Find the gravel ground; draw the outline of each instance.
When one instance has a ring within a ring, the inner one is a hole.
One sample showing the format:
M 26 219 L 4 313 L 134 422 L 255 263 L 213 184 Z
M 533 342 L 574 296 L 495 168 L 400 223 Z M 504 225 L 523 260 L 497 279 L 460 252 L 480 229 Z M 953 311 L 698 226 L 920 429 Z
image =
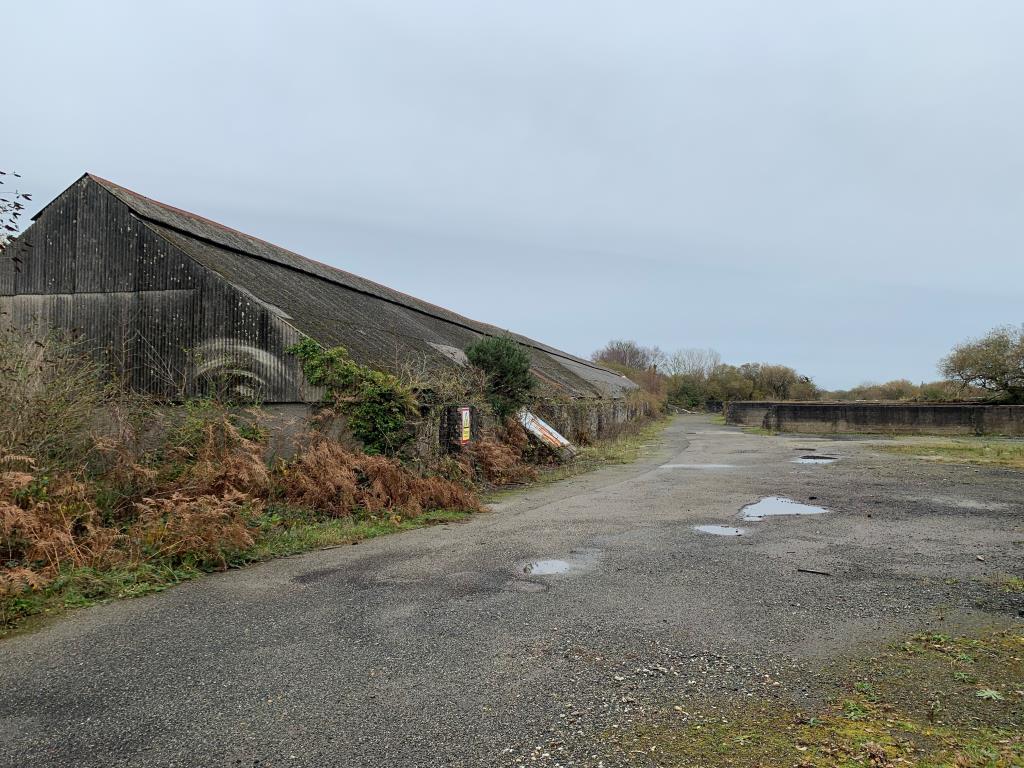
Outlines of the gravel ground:
M 644 762 L 618 734 L 646 712 L 682 696 L 711 702 L 756 694 L 814 697 L 810 676 L 824 664 L 918 631 L 1017 621 L 1024 599 L 993 589 L 987 578 L 1021 571 L 1024 542 L 1021 472 L 929 463 L 876 452 L 877 440 L 753 436 L 697 416 L 677 417 L 644 460 L 513 494 L 465 524 L 438 526 L 217 575 L 160 594 L 75 612 L 36 631 L 0 641 L 0 766 L 407 766 L 624 765 Z M 829 509 L 821 514 L 741 522 L 740 509 L 764 496 L 780 496 Z M 705 524 L 743 527 L 743 536 L 717 536 L 692 529 Z M 794 464 L 792 458 L 814 454 L 840 457 L 833 465 Z

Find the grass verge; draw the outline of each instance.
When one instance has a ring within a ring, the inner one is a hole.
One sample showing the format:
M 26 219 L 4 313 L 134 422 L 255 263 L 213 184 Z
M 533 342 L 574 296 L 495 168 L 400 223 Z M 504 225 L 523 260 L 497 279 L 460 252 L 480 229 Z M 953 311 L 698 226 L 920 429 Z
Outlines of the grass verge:
M 175 565 L 143 563 L 113 569 L 67 568 L 41 590 L 0 599 L 0 638 L 38 626 L 40 621 L 71 609 L 160 592 L 178 584 L 217 570 L 187 562 Z M 412 517 L 361 514 L 330 520 L 317 519 L 309 510 L 291 507 L 270 507 L 262 517 L 254 521 L 259 528 L 254 545 L 231 556 L 225 565 L 230 568 L 334 546 L 346 545 L 392 533 L 464 520 L 474 513 L 455 510 L 434 510 Z
M 671 417 L 663 417 L 645 424 L 636 431 L 623 434 L 613 439 L 599 441 L 591 445 L 581 447 L 578 454 L 571 462 L 542 469 L 535 483 L 549 483 L 587 473 L 606 466 L 633 463 L 646 454 L 659 443 L 661 434 L 670 421 Z M 493 501 L 516 489 L 507 489 L 488 496 L 487 501 Z
M 1024 631 L 1016 629 L 955 638 L 939 634 L 919 635 L 876 656 L 824 674 L 821 682 L 824 704 L 806 712 L 786 699 L 752 698 L 715 707 L 685 706 L 663 710 L 630 733 L 631 750 L 649 755 L 657 765 L 715 768 L 727 766 L 795 766 L 805 768 L 918 766 L 922 768 L 1006 768 L 1024 765 Z
M 929 443 L 911 443 L 881 446 L 880 449 L 890 453 L 925 458 L 930 460 L 1006 467 L 1024 470 L 1024 441 L 972 439 L 963 439 Z
M 58 615 L 70 609 L 155 593 L 220 569 L 187 561 L 173 565 L 142 563 L 116 568 L 67 568 L 43 589 L 0 598 L 0 637 L 37 626 L 42 619 Z M 230 555 L 224 565 L 231 568 L 328 547 L 349 544 L 387 534 L 466 519 L 474 513 L 456 510 L 432 510 L 412 517 L 390 514 L 356 513 L 350 516 L 324 520 L 323 516 L 302 507 L 287 505 L 271 505 L 252 521 L 254 536 L 254 546 Z M 637 432 L 584 447 L 572 463 L 542 471 L 537 482 L 547 483 L 588 472 L 607 465 L 631 463 L 639 458 L 655 443 L 669 419 L 648 423 Z

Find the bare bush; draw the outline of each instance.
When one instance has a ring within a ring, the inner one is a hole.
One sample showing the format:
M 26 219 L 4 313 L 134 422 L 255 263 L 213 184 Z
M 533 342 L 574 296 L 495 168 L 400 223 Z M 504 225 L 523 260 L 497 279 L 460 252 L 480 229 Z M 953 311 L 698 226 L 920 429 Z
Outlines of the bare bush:
M 373 513 L 385 510 L 401 511 L 408 516 L 414 516 L 431 509 L 454 509 L 475 510 L 480 508 L 478 497 L 469 489 L 445 478 L 421 476 L 394 458 L 350 452 L 337 443 L 320 436 L 313 436 L 310 442 L 293 461 L 281 467 L 277 491 L 284 500 L 336 516 L 348 516 L 360 508 Z
M 133 445 L 139 424 L 148 414 L 144 400 L 111 379 L 109 374 L 83 343 L 55 331 L 40 341 L 23 332 L 7 329 L 0 331 L 0 390 L 5 394 L 0 400 L 0 450 L 32 457 L 42 469 L 77 470 L 92 460 L 101 461 L 104 447 L 116 444 L 124 449 Z
M 721 363 L 721 355 L 712 348 L 684 348 L 668 355 L 664 367 L 666 373 L 675 376 L 688 376 L 700 381 L 707 381 L 713 372 Z
M 637 371 L 642 371 L 664 365 L 665 355 L 657 346 L 645 347 L 632 340 L 615 339 L 611 341 L 591 356 L 594 361 Z
M 481 476 L 489 483 L 499 486 L 531 481 L 537 478 L 537 469 L 525 461 L 523 451 L 527 446 L 517 440 L 518 435 L 515 430 L 505 430 L 513 435 L 510 441 L 487 437 L 468 446 L 462 458 L 470 464 L 476 475 Z
M 132 553 L 137 561 L 154 561 L 175 564 L 187 561 L 203 566 L 216 565 L 226 568 L 229 556 L 247 549 L 255 543 L 254 532 L 249 522 L 250 516 L 261 509 L 262 505 L 243 494 L 232 491 L 219 496 L 211 495 L 193 496 L 175 492 L 165 498 L 145 498 L 136 504 L 136 519 L 129 531 L 129 537 L 136 551 Z
M 21 586 L 42 586 L 65 567 L 105 567 L 122 562 L 127 558 L 123 548 L 127 538 L 119 531 L 104 525 L 87 485 L 67 475 L 40 478 L 30 472 L 8 471 L 0 473 L 0 549 L 6 562 L 15 564 L 0 580 L 0 586 L 8 590 Z
M 17 172 L 0 170 L 0 186 L 4 187 L 0 192 L 0 251 L 3 251 L 8 244 L 18 233 L 21 218 L 25 212 L 25 203 L 31 201 L 31 195 L 9 187 L 9 181 L 20 178 Z M 20 270 L 22 255 L 15 253 L 8 255 L 14 262 L 16 270 Z

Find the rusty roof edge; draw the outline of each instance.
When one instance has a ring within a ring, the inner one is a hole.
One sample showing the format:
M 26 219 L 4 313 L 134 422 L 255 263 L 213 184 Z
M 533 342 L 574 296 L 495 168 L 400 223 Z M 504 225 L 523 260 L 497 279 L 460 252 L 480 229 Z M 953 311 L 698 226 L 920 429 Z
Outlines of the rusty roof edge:
M 147 200 L 154 204 L 182 215 L 199 219 L 226 231 L 264 243 L 271 247 L 284 251 L 302 260 L 315 261 L 294 252 L 192 213 L 147 197 L 94 174 L 87 172 L 75 182 L 76 184 L 84 178 L 89 178 L 102 186 L 128 206 L 139 219 L 156 226 L 168 229 L 190 238 L 321 280 L 354 292 L 374 298 L 462 328 L 478 334 L 494 337 L 498 334 L 482 330 L 469 323 L 477 322 L 436 305 L 438 309 L 465 319 L 465 323 L 430 312 L 423 308 L 349 285 L 339 280 L 332 280 L 309 270 L 266 257 L 195 233 L 161 220 L 156 219 L 139 211 L 130 200 L 116 193 L 120 190 Z M 526 346 L 554 357 L 559 358 L 628 380 L 623 374 L 517 334 L 514 335 L 529 342 Z M 342 271 L 331 265 L 315 262 L 331 270 Z M 500 332 L 502 329 L 487 323 L 479 323 Z

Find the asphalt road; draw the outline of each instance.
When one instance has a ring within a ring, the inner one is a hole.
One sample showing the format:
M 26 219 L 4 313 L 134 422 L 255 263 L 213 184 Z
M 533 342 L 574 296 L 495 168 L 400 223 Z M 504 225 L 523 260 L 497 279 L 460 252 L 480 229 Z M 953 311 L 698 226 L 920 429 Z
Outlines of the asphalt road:
M 35 631 L 0 641 L 0 766 L 458 766 L 643 764 L 643 759 L 605 737 L 680 688 L 726 697 L 755 693 L 781 680 L 800 696 L 802 678 L 829 658 L 865 651 L 909 631 L 929 627 L 1016 620 L 1021 598 L 999 594 L 984 583 L 992 574 L 1020 572 L 1024 540 L 1020 472 L 925 463 L 878 453 L 870 441 L 757 436 L 688 416 L 676 419 L 646 459 L 515 494 L 464 524 L 433 527 L 217 575 L 156 595 L 74 612 Z M 740 522 L 740 508 L 764 496 L 783 496 L 829 509 L 822 514 Z M 735 538 L 697 532 L 699 524 L 742 526 L 746 534 Z M 841 457 L 831 465 L 794 464 L 792 458 L 816 453 Z

